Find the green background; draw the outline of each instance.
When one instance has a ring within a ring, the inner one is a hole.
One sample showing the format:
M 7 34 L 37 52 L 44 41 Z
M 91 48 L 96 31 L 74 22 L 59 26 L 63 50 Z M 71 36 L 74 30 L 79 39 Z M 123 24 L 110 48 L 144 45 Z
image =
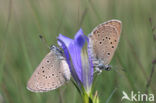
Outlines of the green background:
M 48 45 L 57 44 L 56 37 L 61 33 L 69 37 L 73 38 L 75 34 L 78 30 L 81 27 L 86 35 L 90 33 L 95 26 L 105 21 L 113 19 L 117 19 L 121 20 L 123 25 L 121 37 L 119 45 L 111 63 L 112 67 L 113 65 L 112 71 L 103 71 L 102 74 L 97 77 L 95 84 L 94 91 L 98 90 L 98 94 L 100 99 L 100 103 L 106 103 L 107 99 L 111 94 L 114 89 L 116 90 L 111 98 L 109 103 L 121 103 L 122 91 L 125 91 L 129 96 L 131 91 L 145 93 L 146 89 L 147 89 L 146 85 L 151 73 L 152 67 L 152 61 L 156 56 L 156 43 L 153 38 L 154 30 L 152 33 L 152 27 L 149 21 L 150 16 L 152 19 L 152 24 L 156 26 L 156 0 L 87 0 L 25 0 L 0 0 L 0 102 L 5 103 L 81 103 L 81 98 L 74 86 L 71 82 L 69 82 L 60 88 L 56 90 L 45 93 L 33 93 L 27 90 L 26 87 L 27 82 L 32 73 L 42 59 L 49 51 L 39 38 L 38 35 L 41 34 L 47 39 Z M 151 83 L 148 89 L 149 93 L 152 93 L 156 95 L 156 73 L 153 72 L 153 75 Z M 128 101 L 124 100 L 123 103 L 131 103 Z

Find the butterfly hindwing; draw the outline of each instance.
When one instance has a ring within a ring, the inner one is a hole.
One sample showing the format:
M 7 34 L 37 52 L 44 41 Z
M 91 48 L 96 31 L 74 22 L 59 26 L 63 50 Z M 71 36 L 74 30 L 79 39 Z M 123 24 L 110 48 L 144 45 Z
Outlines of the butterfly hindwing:
M 58 54 L 60 54 L 57 51 L 52 49 L 45 57 L 41 62 L 32 75 L 28 82 L 27 87 L 30 91 L 37 92 L 44 92 L 52 90 L 57 88 L 64 84 L 66 80 L 70 78 L 70 75 L 67 79 L 66 77 L 66 73 L 70 74 L 69 68 L 68 65 L 64 59 L 60 59 Z
M 90 50 L 92 54 L 92 58 L 95 60 L 100 60 L 102 61 L 104 65 L 108 65 L 110 62 L 113 56 L 118 44 L 120 36 L 121 28 L 121 21 L 117 20 L 112 20 L 105 22 L 99 25 L 95 28 L 93 30 L 89 36 L 90 46 Z

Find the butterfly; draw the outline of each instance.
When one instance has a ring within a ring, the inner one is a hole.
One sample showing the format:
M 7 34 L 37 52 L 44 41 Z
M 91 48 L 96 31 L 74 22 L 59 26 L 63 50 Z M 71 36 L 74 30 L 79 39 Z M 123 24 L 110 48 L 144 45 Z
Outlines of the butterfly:
M 88 37 L 89 39 L 89 52 L 91 52 L 91 55 L 93 60 L 93 64 L 97 70 L 101 72 L 102 69 L 110 70 L 111 66 L 108 65 L 110 62 L 118 45 L 120 37 L 122 26 L 122 25 L 121 21 L 117 20 L 112 20 L 108 21 L 98 25 L 99 26 L 95 27 L 91 33 L 91 35 L 90 33 Z
M 46 55 L 34 72 L 29 80 L 27 84 L 27 89 L 33 92 L 44 92 L 52 90 L 57 88 L 63 85 L 66 81 L 70 80 L 70 73 L 68 65 L 64 57 L 63 56 L 62 51 L 58 48 L 56 46 L 52 46 L 49 53 Z

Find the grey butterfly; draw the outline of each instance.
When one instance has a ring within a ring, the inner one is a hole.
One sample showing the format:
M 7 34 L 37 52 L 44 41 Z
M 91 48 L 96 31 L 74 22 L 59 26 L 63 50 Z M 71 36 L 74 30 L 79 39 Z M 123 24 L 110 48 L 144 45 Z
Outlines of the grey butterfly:
M 71 75 L 70 72 L 68 65 L 65 59 L 62 55 L 63 55 L 61 50 L 59 50 L 56 46 L 52 46 L 50 51 L 44 58 L 34 72 L 29 80 L 27 84 L 27 89 L 33 92 L 45 92 L 56 89 L 57 88 L 63 85 L 66 81 L 70 80 Z
M 98 70 L 105 69 L 107 70 L 111 68 L 112 67 L 108 65 L 110 62 L 118 45 L 120 37 L 122 25 L 121 21 L 117 20 L 110 20 L 108 21 L 98 25 L 99 26 L 95 27 L 91 33 L 88 37 L 89 37 L 89 51 L 91 54 L 93 61 L 93 63 L 96 69 Z

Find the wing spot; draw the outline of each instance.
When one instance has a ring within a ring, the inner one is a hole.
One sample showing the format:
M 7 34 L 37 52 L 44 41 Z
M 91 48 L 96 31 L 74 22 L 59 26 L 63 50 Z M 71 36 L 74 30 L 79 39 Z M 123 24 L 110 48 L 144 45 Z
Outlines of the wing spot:
M 47 75 L 46 78 L 47 80 Z
M 109 43 L 112 44 L 112 42 Z
M 104 42 L 104 37 L 103 40 Z
M 51 75 L 54 76 L 54 74 Z
M 107 36 L 106 39 L 108 38 Z
M 106 54 L 110 55 L 110 53 L 108 53 Z
M 98 43 L 102 44 L 102 42 L 100 42 Z
M 115 40 L 113 41 L 117 42 L 117 40 Z
M 46 71 L 43 70 L 42 72 L 44 73 Z
M 114 48 L 114 46 L 111 47 Z
M 47 63 L 49 63 L 49 60 L 47 60 Z
M 44 68 L 42 65 L 42 70 Z
M 110 37 L 109 40 L 111 39 Z

